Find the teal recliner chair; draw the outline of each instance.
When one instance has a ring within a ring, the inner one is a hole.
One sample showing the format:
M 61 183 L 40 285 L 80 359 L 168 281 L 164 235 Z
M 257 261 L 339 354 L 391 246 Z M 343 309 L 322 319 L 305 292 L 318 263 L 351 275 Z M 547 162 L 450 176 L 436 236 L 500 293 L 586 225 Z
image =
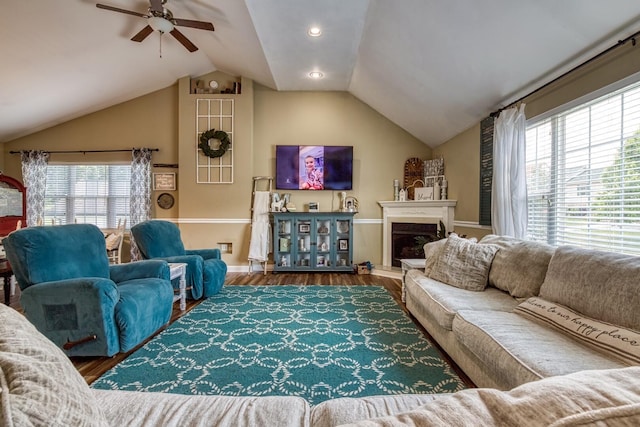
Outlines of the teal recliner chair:
M 150 336 L 170 320 L 173 303 L 173 289 L 169 280 L 169 268 L 166 262 L 158 260 L 115 265 L 109 265 L 104 235 L 96 226 L 88 224 L 70 224 L 72 225 L 30 227 L 12 232 L 3 241 L 7 256 L 21 290 L 20 302 L 26 316 L 38 329 L 70 356 L 111 356 L 117 353 L 131 350 Z
M 160 220 L 147 220 L 135 225 L 131 229 L 131 233 L 142 257 L 146 259 L 161 259 L 171 263 L 186 263 L 186 285 L 191 288 L 191 298 L 196 300 L 209 297 L 219 292 L 223 286 L 227 270 L 227 265 L 221 258 L 220 249 L 202 249 L 186 250 L 182 241 L 180 231 L 177 225 L 171 222 Z

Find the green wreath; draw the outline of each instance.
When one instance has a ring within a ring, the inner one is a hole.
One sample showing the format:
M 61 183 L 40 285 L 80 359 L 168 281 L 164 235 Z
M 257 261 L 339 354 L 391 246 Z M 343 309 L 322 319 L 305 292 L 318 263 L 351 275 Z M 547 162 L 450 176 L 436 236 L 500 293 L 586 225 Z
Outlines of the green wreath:
M 214 158 L 220 157 L 224 155 L 229 147 L 231 142 L 227 133 L 220 130 L 211 129 L 202 133 L 200 137 L 198 147 L 201 149 L 203 153 L 209 157 Z M 209 139 L 215 139 L 219 140 L 220 144 L 218 149 L 212 149 L 209 144 Z

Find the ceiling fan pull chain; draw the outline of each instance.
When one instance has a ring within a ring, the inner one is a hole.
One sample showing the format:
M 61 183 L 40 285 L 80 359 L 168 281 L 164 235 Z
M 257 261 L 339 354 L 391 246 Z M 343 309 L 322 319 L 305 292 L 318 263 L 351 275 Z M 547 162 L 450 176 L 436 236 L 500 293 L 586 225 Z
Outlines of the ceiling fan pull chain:
M 162 37 L 164 33 L 162 32 L 160 32 L 160 37 L 159 54 L 160 58 L 162 58 Z

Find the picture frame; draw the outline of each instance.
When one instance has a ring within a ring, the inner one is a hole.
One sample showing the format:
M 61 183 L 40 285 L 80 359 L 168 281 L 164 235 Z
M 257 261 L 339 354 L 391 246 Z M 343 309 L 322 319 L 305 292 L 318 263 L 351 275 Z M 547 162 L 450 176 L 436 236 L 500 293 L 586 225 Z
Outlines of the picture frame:
M 303 233 L 309 233 L 310 231 L 310 224 L 308 223 L 302 223 L 298 225 L 298 232 Z
M 176 191 L 176 173 L 153 173 L 153 189 L 159 191 Z
M 349 222 L 347 221 L 337 221 L 338 226 L 337 227 L 339 233 L 345 234 L 349 232 Z
M 308 205 L 308 211 L 311 212 L 319 212 L 319 206 L 318 202 L 309 202 Z
M 338 239 L 338 249 L 342 251 L 345 251 L 349 249 L 349 240 L 347 239 Z
M 279 248 L 280 252 L 288 252 L 289 250 L 290 244 L 290 240 L 286 238 L 280 238 L 279 241 Z

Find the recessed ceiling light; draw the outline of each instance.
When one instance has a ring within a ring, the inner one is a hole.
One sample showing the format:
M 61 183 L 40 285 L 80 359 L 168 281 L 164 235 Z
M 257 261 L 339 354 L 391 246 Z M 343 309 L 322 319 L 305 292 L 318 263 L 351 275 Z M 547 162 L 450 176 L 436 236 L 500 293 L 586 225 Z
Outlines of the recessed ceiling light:
M 320 28 L 316 26 L 311 26 L 308 31 L 308 35 L 312 37 L 317 37 L 321 35 L 322 33 L 321 29 Z
M 309 77 L 313 78 L 314 79 L 320 79 L 324 76 L 322 72 L 318 71 L 314 71 L 309 73 Z

